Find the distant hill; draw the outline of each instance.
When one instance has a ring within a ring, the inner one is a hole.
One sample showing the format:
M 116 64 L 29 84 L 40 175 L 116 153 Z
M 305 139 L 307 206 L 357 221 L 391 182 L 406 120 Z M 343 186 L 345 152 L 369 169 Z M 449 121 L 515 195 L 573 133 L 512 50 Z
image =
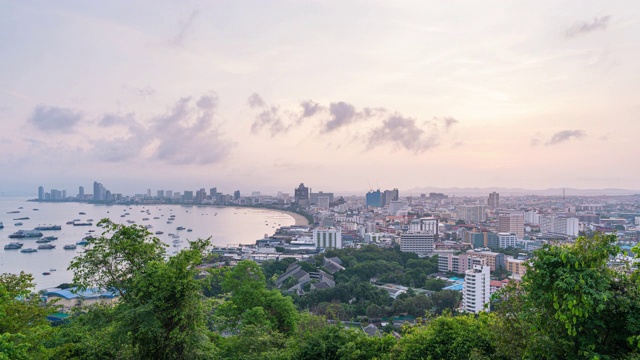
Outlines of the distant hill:
M 495 187 L 487 188 L 457 188 L 459 187 L 447 188 L 422 187 L 410 189 L 403 191 L 401 189 L 401 195 L 413 195 L 428 194 L 432 192 L 443 193 L 447 195 L 466 196 L 485 196 L 494 191 L 504 196 L 521 196 L 528 195 L 551 196 L 561 196 L 563 192 L 563 188 L 534 189 L 514 188 Z M 586 189 L 564 188 L 566 196 L 590 196 L 607 195 L 614 196 L 640 194 L 640 190 L 618 189 L 614 188 L 596 189 Z

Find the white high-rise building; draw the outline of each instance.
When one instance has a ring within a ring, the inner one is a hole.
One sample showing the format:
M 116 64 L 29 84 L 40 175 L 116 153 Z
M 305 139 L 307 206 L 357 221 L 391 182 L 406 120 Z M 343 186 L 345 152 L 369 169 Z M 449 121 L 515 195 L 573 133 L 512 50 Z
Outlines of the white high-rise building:
M 341 249 L 342 245 L 341 230 L 333 227 L 326 228 L 322 227 L 320 228 L 315 228 L 313 231 L 313 238 L 317 248 L 332 249 Z
M 422 218 L 413 220 L 409 225 L 409 232 L 412 233 L 430 232 L 431 234 L 438 235 L 438 219 L 431 217 L 427 218 Z
M 474 257 L 473 262 L 472 269 L 466 271 L 463 291 L 462 307 L 464 311 L 477 314 L 482 311 L 489 311 L 488 307 L 485 309 L 484 305 L 489 303 L 490 299 L 490 267 L 485 265 L 482 259 L 475 259 Z
M 483 222 L 486 220 L 485 207 L 481 205 L 474 205 L 470 206 L 461 206 L 456 209 L 458 217 L 458 219 L 464 220 L 467 223 L 472 223 Z
M 389 204 L 389 214 L 393 216 L 400 210 L 407 207 L 407 202 L 398 200 L 399 201 L 391 201 Z
M 525 223 L 531 224 L 534 225 L 539 225 L 541 220 L 540 219 L 540 215 L 537 211 L 533 210 L 535 211 L 526 211 L 524 214 L 524 219 Z
M 426 232 L 419 232 L 413 233 L 411 232 L 405 233 L 401 235 L 400 248 L 402 252 L 412 252 L 422 256 L 426 256 L 433 253 L 434 247 L 434 241 L 435 237 L 433 233 L 424 231 Z
M 498 240 L 498 247 L 501 248 L 516 247 L 516 242 L 518 239 L 517 235 L 514 233 L 499 233 L 497 234 Z

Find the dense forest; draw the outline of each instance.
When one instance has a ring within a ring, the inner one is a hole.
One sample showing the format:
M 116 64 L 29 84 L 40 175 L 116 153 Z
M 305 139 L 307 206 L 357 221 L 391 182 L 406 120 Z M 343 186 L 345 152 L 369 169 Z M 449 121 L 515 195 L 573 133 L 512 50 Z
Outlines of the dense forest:
M 85 252 L 69 265 L 74 272 L 74 284 L 80 290 L 94 288 L 110 289 L 119 295 L 118 302 L 76 309 L 63 323 L 52 325 L 46 319 L 47 314 L 58 311 L 55 303 L 43 305 L 40 294 L 33 293 L 32 278 L 29 274 L 4 274 L 0 276 L 0 359 L 640 359 L 640 297 L 638 272 L 623 264 L 612 269 L 610 259 L 618 254 L 615 235 L 595 235 L 565 246 L 547 246 L 534 252 L 530 269 L 519 284 L 514 282 L 493 296 L 490 313 L 471 315 L 457 313 L 459 294 L 441 290 L 442 285 L 428 276 L 437 270 L 437 260 L 420 258 L 391 249 L 364 248 L 329 251 L 323 256 L 340 258 L 345 269 L 334 273 L 335 288 L 304 291 L 304 295 L 291 295 L 275 287 L 275 279 L 291 265 L 291 260 L 267 262 L 261 265 L 243 260 L 235 266 L 203 270 L 199 267 L 208 256 L 208 240 L 198 240 L 174 256 L 166 256 L 165 245 L 141 227 L 107 223 L 105 235 L 93 240 Z M 400 314 L 414 315 L 417 320 L 398 329 L 392 327 L 370 336 L 353 324 L 356 319 L 364 325 L 372 319 Z M 393 300 L 375 282 L 403 284 L 411 289 Z M 310 271 L 323 270 L 321 255 L 303 265 Z

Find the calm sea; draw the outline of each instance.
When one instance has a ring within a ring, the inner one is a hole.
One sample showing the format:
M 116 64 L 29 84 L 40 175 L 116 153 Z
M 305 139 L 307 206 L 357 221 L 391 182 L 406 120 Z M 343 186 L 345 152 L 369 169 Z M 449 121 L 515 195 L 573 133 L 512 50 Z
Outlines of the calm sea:
M 4 229 L 0 229 L 0 273 L 17 273 L 24 271 L 34 275 L 37 290 L 54 287 L 64 282 L 70 282 L 73 275 L 67 268 L 71 260 L 80 253 L 82 247 L 78 246 L 76 250 L 64 250 L 63 245 L 75 243 L 90 234 L 99 235 L 102 229 L 96 226 L 100 219 L 108 218 L 117 223 L 128 225 L 129 220 L 141 225 L 151 225 L 150 232 L 162 231 L 164 234 L 156 236 L 168 244 L 167 252 L 171 253 L 188 245 L 187 240 L 210 237 L 213 244 L 219 246 L 230 244 L 253 244 L 256 240 L 272 234 L 279 226 L 289 226 L 294 224 L 294 219 L 289 215 L 274 211 L 246 208 L 167 205 L 96 205 L 81 203 L 48 203 L 28 202 L 26 198 L 0 197 L 0 220 L 5 225 Z M 22 253 L 18 250 L 4 250 L 4 245 L 15 240 L 24 243 L 23 248 L 37 248 L 36 238 L 10 239 L 9 235 L 21 229 L 28 230 L 40 225 L 62 225 L 62 231 L 43 231 L 44 236 L 56 236 L 60 239 L 50 242 L 57 247 L 51 250 L 40 250 L 34 253 Z M 84 222 L 92 220 L 93 226 L 80 226 L 66 225 L 66 222 L 78 219 Z M 178 234 L 182 242 L 175 245 L 169 233 Z M 171 224 L 166 223 L 171 215 L 176 215 Z M 176 230 L 180 226 L 193 231 Z M 13 220 L 27 216 L 29 220 Z M 51 272 L 51 275 L 43 275 L 42 272 Z M 23 222 L 23 226 L 15 226 L 19 222 Z M 8 213 L 13 211 L 20 213 Z

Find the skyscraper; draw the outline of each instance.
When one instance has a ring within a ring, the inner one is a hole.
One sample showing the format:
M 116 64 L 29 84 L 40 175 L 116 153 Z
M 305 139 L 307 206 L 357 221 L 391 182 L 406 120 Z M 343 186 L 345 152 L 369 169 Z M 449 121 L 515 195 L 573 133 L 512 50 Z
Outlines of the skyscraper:
M 84 199 L 84 188 L 83 186 L 79 186 L 78 199 L 80 200 Z
M 524 212 L 514 212 L 512 213 L 500 213 L 498 220 L 498 231 L 501 233 L 512 233 L 516 234 L 518 239 L 524 239 Z
M 369 207 L 381 207 L 383 206 L 382 201 L 382 194 L 380 190 L 372 191 L 374 190 L 370 191 L 366 194 L 366 206 Z
M 43 186 L 39 186 L 38 189 L 38 200 L 43 200 L 45 199 L 45 195 L 44 188 Z
M 463 294 L 462 307 L 464 311 L 477 314 L 482 311 L 489 311 L 489 308 L 485 309 L 484 305 L 490 302 L 490 268 L 484 264 L 483 259 L 473 258 L 472 261 L 473 262 L 472 269 L 465 271 L 465 279 L 463 287 Z
M 301 184 L 297 187 L 299 188 L 294 189 L 294 199 L 297 204 L 304 207 L 309 206 L 309 196 L 310 190 L 307 186 L 306 188 L 303 183 L 299 183 Z
M 495 192 L 493 192 L 489 194 L 488 202 L 488 206 L 491 208 L 498 208 L 499 206 L 499 193 Z

